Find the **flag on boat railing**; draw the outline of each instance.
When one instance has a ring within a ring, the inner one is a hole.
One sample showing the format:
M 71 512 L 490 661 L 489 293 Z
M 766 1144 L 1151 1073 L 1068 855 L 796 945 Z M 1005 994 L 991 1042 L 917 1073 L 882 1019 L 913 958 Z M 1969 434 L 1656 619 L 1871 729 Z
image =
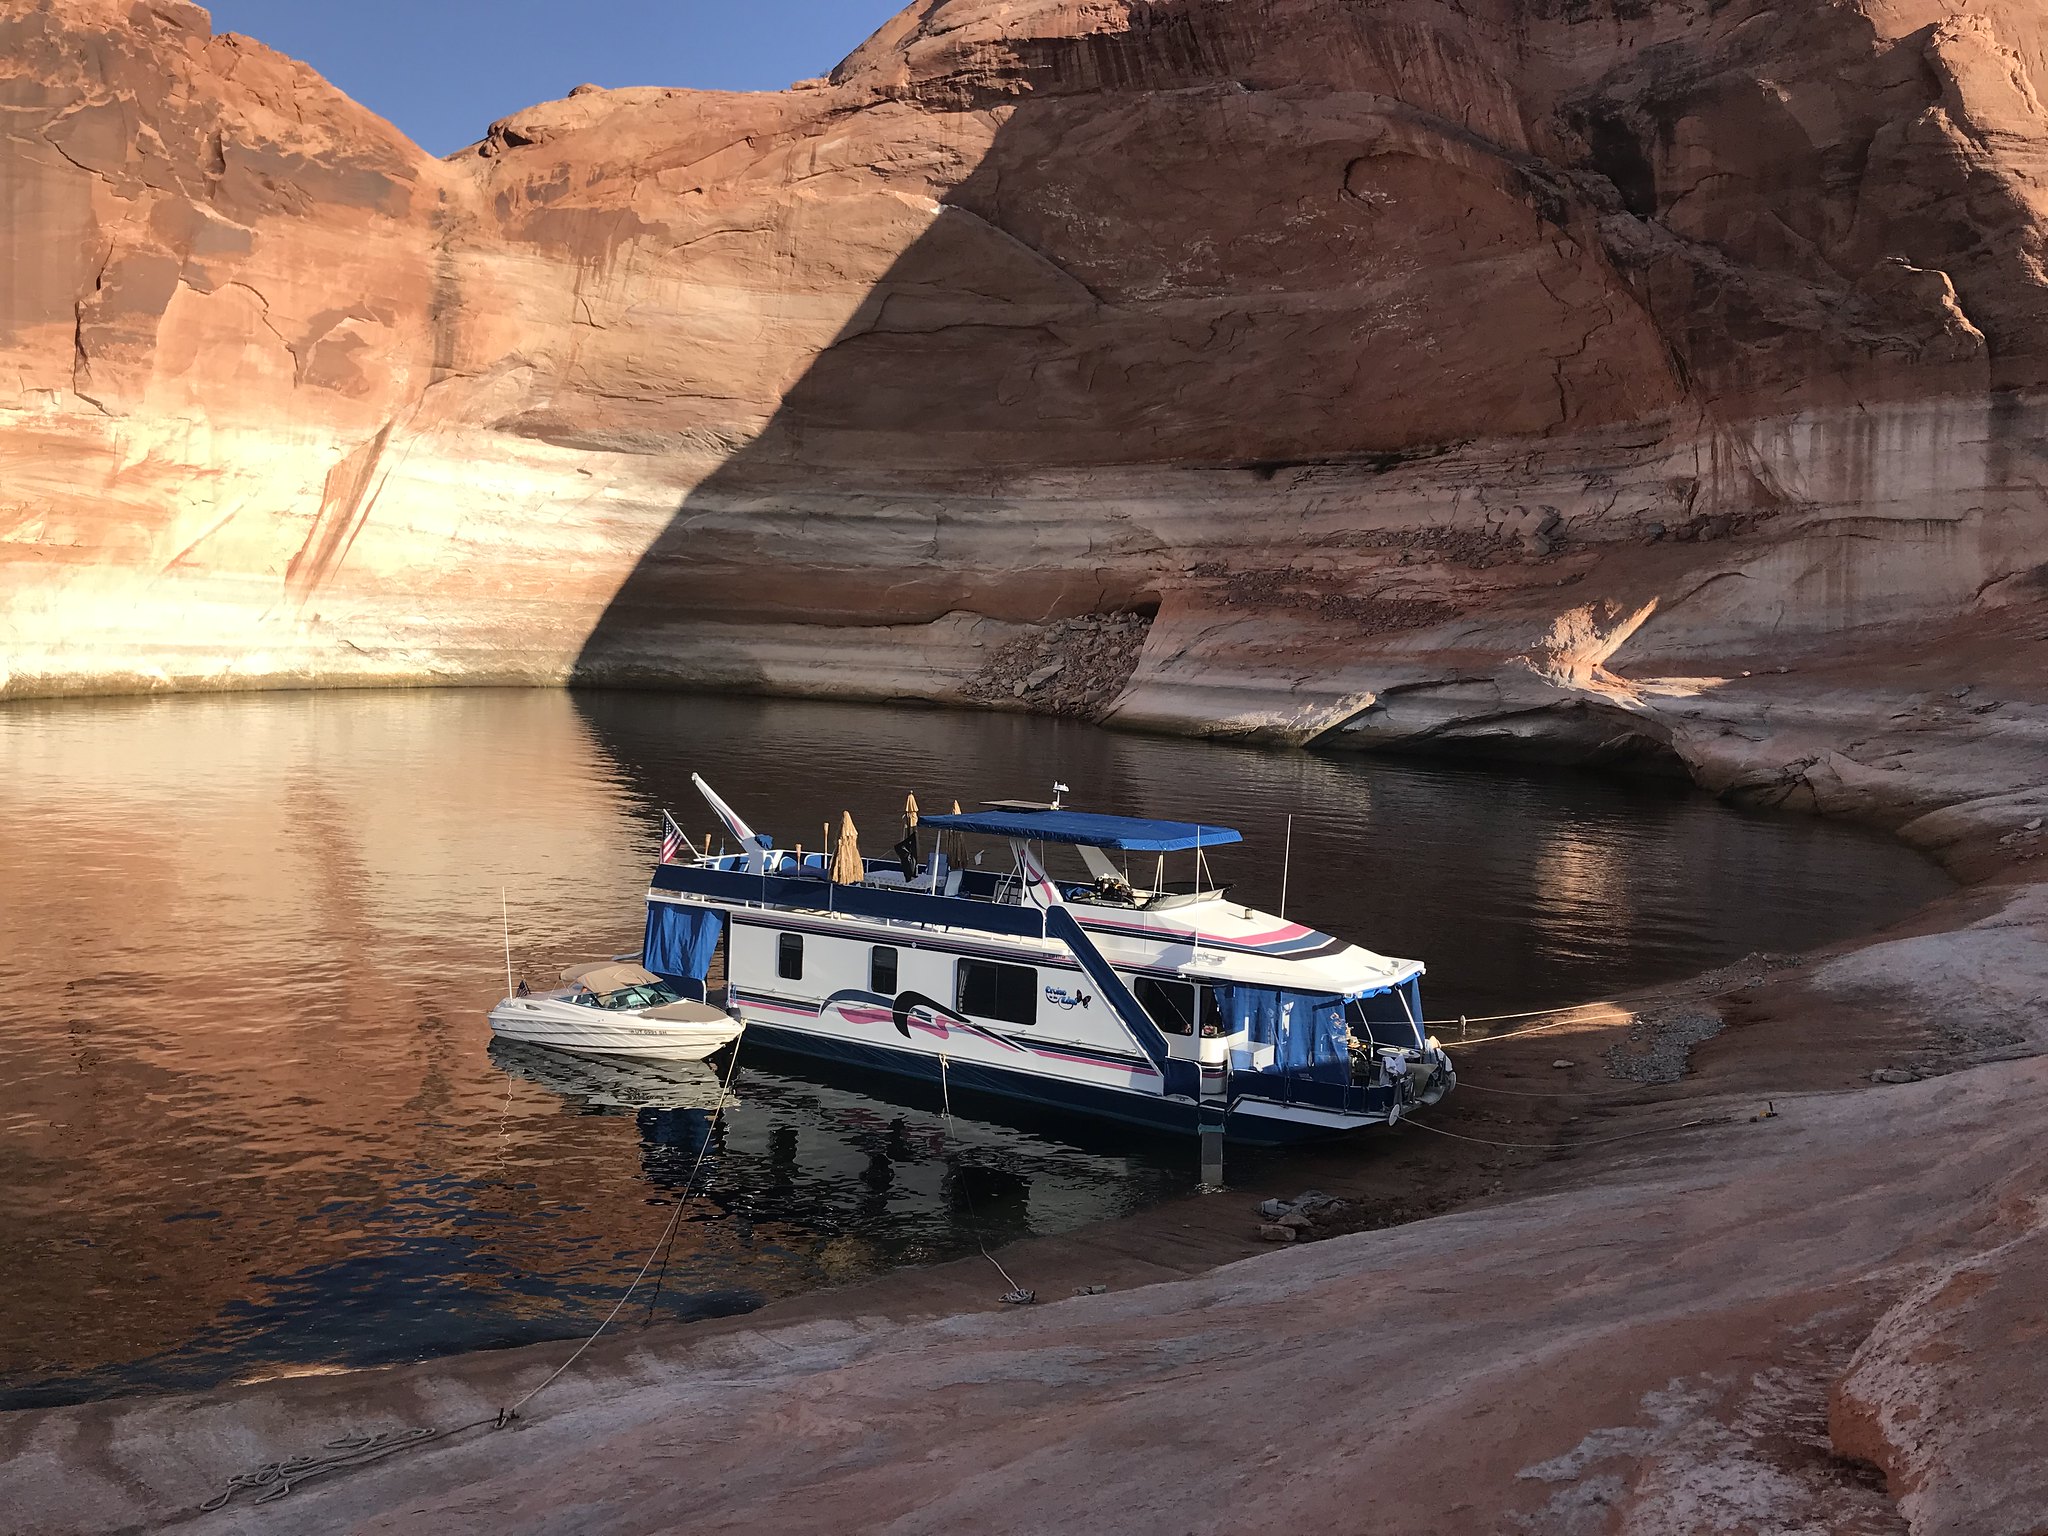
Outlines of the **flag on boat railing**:
M 663 835 L 659 862 L 665 864 L 673 862 L 687 842 L 672 816 L 665 809 L 662 813 Z

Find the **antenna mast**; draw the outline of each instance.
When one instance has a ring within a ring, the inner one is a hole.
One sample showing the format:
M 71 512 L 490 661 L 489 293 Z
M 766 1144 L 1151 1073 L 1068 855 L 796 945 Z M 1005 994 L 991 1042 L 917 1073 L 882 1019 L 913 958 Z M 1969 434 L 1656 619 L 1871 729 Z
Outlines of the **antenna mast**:
M 1283 854 L 1283 873 L 1280 900 L 1279 916 L 1284 920 L 1286 911 L 1289 875 L 1291 863 L 1291 839 L 1293 815 L 1289 814 L 1286 821 L 1286 835 Z
M 505 887 L 501 886 L 501 920 L 503 927 L 504 953 L 506 977 L 506 995 L 509 999 L 514 993 L 514 987 L 509 932 L 509 911 Z

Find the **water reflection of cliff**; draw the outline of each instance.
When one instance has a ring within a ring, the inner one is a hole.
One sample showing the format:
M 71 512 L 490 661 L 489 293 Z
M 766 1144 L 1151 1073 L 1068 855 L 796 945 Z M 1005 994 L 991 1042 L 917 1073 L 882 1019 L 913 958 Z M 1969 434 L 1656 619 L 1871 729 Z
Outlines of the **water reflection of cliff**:
M 572 708 L 559 695 L 407 694 L 224 698 L 11 707 L 0 719 L 0 843 L 9 849 L 11 895 L 0 915 L 0 1047 L 8 1172 L 0 1200 L 13 1233 L 0 1265 L 10 1315 L 0 1330 L 0 1377 L 12 1380 L 163 1351 L 294 1276 L 459 1225 L 457 1207 L 518 1203 L 494 1176 L 499 1086 L 481 1065 L 481 1010 L 501 991 L 497 888 L 514 889 L 524 928 L 546 951 L 608 950 L 630 926 L 640 862 L 627 804 Z M 549 1267 L 546 1248 L 510 1226 L 473 1236 L 480 1252 L 523 1267 Z M 474 1196 L 404 1195 L 395 1168 L 475 1180 Z M 546 1182 L 560 1162 L 544 1141 L 520 1154 L 524 1177 Z

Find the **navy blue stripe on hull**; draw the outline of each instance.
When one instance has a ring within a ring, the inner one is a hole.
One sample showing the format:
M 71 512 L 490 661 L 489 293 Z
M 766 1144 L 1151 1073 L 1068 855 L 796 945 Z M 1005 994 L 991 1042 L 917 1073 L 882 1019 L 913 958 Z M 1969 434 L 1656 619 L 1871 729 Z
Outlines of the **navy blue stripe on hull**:
M 1195 1102 L 1064 1081 L 948 1058 L 946 1080 L 952 1091 L 976 1092 L 1157 1130 L 1190 1134 L 1199 1129 L 1199 1111 Z M 750 1021 L 741 1044 L 752 1041 L 781 1051 L 933 1084 L 941 1082 L 938 1057 Z M 1344 1131 L 1240 1114 L 1232 1114 L 1225 1125 L 1227 1138 L 1253 1145 L 1282 1145 L 1348 1134 Z

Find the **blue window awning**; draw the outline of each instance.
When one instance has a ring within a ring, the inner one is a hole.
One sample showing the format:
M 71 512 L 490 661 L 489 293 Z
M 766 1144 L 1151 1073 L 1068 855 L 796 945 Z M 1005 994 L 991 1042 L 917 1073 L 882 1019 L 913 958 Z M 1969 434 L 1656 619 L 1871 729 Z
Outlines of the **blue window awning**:
M 1243 841 L 1238 831 L 1221 826 L 1060 810 L 992 810 L 954 815 L 922 816 L 920 826 L 1049 842 L 1141 852 L 1169 852 L 1221 846 Z

